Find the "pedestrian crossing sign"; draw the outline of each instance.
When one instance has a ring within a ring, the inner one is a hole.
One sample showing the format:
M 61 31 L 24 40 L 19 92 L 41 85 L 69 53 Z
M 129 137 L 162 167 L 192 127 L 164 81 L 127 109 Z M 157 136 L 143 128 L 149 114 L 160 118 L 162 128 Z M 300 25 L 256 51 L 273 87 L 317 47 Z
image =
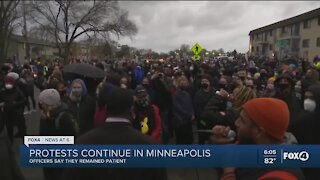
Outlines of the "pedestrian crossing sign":
M 192 48 L 191 50 L 193 51 L 195 55 L 200 54 L 202 50 L 202 48 L 197 42 Z

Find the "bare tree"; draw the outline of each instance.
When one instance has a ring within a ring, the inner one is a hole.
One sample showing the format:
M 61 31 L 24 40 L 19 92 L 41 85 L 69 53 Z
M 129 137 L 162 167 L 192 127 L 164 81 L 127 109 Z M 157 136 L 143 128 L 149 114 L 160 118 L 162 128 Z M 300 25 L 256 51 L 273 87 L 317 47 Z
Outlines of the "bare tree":
M 68 61 L 72 44 L 75 40 L 81 36 L 86 35 L 87 37 L 98 36 L 104 37 L 109 35 L 111 33 L 116 34 L 118 38 L 121 36 L 131 36 L 137 33 L 137 28 L 133 22 L 128 19 L 128 13 L 123 11 L 118 7 L 118 3 L 114 1 L 75 1 L 58 0 L 54 1 L 31 1 L 28 6 L 31 10 L 30 16 L 33 22 L 39 25 L 34 29 L 37 29 L 47 33 L 50 37 L 54 37 L 57 46 L 61 56 L 63 50 L 63 56 L 66 62 Z
M 20 1 L 18 0 L 14 0 L 12 1 L 1 1 L 0 4 L 0 64 L 4 64 L 6 57 L 7 59 L 7 52 L 8 48 L 9 40 L 14 29 L 17 24 L 17 20 L 22 16 L 19 14 L 17 9 Z

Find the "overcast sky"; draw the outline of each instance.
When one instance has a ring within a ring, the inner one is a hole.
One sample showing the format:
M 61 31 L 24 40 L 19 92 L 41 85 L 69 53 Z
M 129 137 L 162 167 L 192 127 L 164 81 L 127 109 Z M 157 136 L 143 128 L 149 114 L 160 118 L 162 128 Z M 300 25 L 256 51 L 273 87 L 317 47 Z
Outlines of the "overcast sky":
M 320 7 L 320 2 L 314 1 L 294 1 L 290 2 L 286 1 L 278 2 L 274 1 L 270 2 L 251 1 L 247 2 L 241 1 L 184 1 L 120 1 L 119 3 L 121 8 L 129 11 L 129 18 L 138 26 L 138 33 L 132 39 L 126 38 L 121 38 L 120 43 L 138 48 L 151 49 L 158 52 L 167 52 L 179 48 L 181 44 L 187 44 L 191 46 L 197 42 L 204 48 L 209 50 L 222 48 L 227 51 L 231 51 L 235 49 L 239 52 L 246 52 L 248 49 L 249 39 L 248 35 L 249 31 L 312 10 Z

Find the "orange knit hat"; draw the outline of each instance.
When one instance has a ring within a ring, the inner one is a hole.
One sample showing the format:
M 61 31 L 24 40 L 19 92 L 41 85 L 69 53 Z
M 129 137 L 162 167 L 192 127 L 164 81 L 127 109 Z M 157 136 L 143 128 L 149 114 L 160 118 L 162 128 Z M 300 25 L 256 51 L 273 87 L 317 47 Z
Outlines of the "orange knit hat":
M 285 133 L 287 130 L 289 122 L 289 112 L 287 104 L 283 101 L 278 99 L 272 98 L 257 98 L 250 100 L 246 103 L 243 106 L 244 111 L 245 111 L 251 120 L 255 122 L 258 126 L 263 127 L 268 134 L 273 137 L 277 139 L 282 141 Z

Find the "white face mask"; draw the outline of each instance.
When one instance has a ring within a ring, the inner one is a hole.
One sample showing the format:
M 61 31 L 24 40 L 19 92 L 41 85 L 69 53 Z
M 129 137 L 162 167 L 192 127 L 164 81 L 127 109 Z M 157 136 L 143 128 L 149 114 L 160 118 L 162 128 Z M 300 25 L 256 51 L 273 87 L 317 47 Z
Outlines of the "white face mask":
M 6 84 L 5 87 L 7 89 L 12 89 L 13 87 L 13 85 L 11 84 Z
M 267 84 L 267 87 L 266 88 L 270 90 L 274 89 L 274 84 Z
M 304 102 L 304 110 L 308 111 L 309 112 L 313 112 L 316 108 L 316 102 L 313 100 L 309 99 L 305 99 Z

